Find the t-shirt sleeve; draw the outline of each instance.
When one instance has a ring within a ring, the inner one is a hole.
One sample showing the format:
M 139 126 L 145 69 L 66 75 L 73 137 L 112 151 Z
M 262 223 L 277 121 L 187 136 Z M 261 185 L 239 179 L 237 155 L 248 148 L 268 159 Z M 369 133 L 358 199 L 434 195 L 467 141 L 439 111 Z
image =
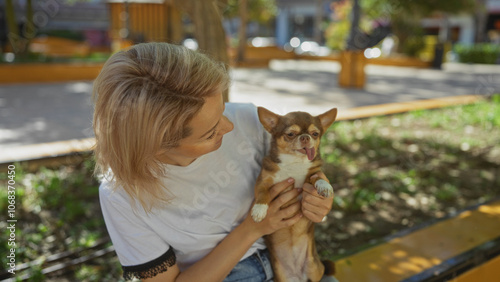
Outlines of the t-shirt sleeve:
M 101 183 L 99 191 L 101 208 L 108 232 L 123 269 L 123 275 L 125 279 L 140 278 L 138 279 L 151 278 L 158 274 L 166 271 L 176 263 L 175 253 L 169 244 L 159 237 L 141 218 L 138 211 L 134 211 L 126 198 L 121 196 L 118 192 L 113 192 L 110 182 L 105 181 Z M 136 208 L 139 210 L 140 206 Z

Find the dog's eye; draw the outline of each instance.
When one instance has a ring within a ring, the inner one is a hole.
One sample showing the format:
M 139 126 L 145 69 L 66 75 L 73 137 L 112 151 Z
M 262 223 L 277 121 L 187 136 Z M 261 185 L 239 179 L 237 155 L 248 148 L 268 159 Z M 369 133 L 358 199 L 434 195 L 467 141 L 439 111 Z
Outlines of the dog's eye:
M 319 133 L 317 132 L 315 132 L 313 133 L 312 134 L 313 137 L 318 137 L 319 135 Z
M 289 137 L 294 137 L 295 135 L 295 133 L 291 132 L 286 135 Z

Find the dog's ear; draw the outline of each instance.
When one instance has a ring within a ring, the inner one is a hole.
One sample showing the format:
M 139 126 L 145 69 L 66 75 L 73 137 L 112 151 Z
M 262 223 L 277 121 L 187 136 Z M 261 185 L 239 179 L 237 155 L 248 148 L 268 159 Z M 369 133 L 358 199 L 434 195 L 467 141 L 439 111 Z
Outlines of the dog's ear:
M 277 125 L 280 115 L 278 115 L 262 107 L 258 107 L 258 113 L 259 119 L 262 124 L 267 131 L 271 132 L 273 128 Z
M 325 131 L 332 125 L 335 120 L 337 116 L 337 108 L 334 108 L 318 116 L 319 120 L 320 118 L 321 126 L 323 127 L 323 131 Z

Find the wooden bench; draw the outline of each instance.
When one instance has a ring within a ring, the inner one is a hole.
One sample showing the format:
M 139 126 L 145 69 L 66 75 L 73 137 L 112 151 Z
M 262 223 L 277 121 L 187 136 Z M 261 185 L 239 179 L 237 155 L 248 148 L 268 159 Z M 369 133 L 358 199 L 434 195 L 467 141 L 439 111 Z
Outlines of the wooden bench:
M 381 281 L 385 282 L 398 281 L 452 281 L 456 282 L 475 281 L 498 281 L 500 274 L 500 198 L 484 204 L 461 212 L 451 217 L 444 219 L 425 227 L 401 233 L 388 239 L 382 244 L 344 258 L 335 262 L 337 271 L 336 276 L 339 281 Z

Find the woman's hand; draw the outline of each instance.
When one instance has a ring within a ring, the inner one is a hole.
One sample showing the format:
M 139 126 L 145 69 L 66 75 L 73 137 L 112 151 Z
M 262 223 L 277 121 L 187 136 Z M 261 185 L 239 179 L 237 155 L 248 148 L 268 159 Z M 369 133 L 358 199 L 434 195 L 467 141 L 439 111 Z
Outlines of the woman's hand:
M 246 222 L 253 225 L 254 230 L 260 233 L 260 237 L 264 235 L 270 234 L 280 229 L 293 225 L 302 217 L 300 200 L 284 208 L 282 208 L 285 204 L 296 199 L 302 193 L 302 189 L 297 189 L 293 188 L 294 178 L 289 178 L 272 186 L 269 191 L 271 200 L 268 208 L 266 217 L 259 223 L 254 222 L 249 213 L 244 222 Z M 291 186 L 293 186 L 291 190 L 281 193 Z
M 302 211 L 303 215 L 313 222 L 317 223 L 322 221 L 325 216 L 329 213 L 332 207 L 333 201 L 333 196 L 327 198 L 322 196 L 317 193 L 317 189 L 310 183 L 305 183 L 303 187 L 302 200 Z M 310 177 L 313 179 L 319 177 L 325 181 L 329 182 L 323 172 L 319 172 Z

